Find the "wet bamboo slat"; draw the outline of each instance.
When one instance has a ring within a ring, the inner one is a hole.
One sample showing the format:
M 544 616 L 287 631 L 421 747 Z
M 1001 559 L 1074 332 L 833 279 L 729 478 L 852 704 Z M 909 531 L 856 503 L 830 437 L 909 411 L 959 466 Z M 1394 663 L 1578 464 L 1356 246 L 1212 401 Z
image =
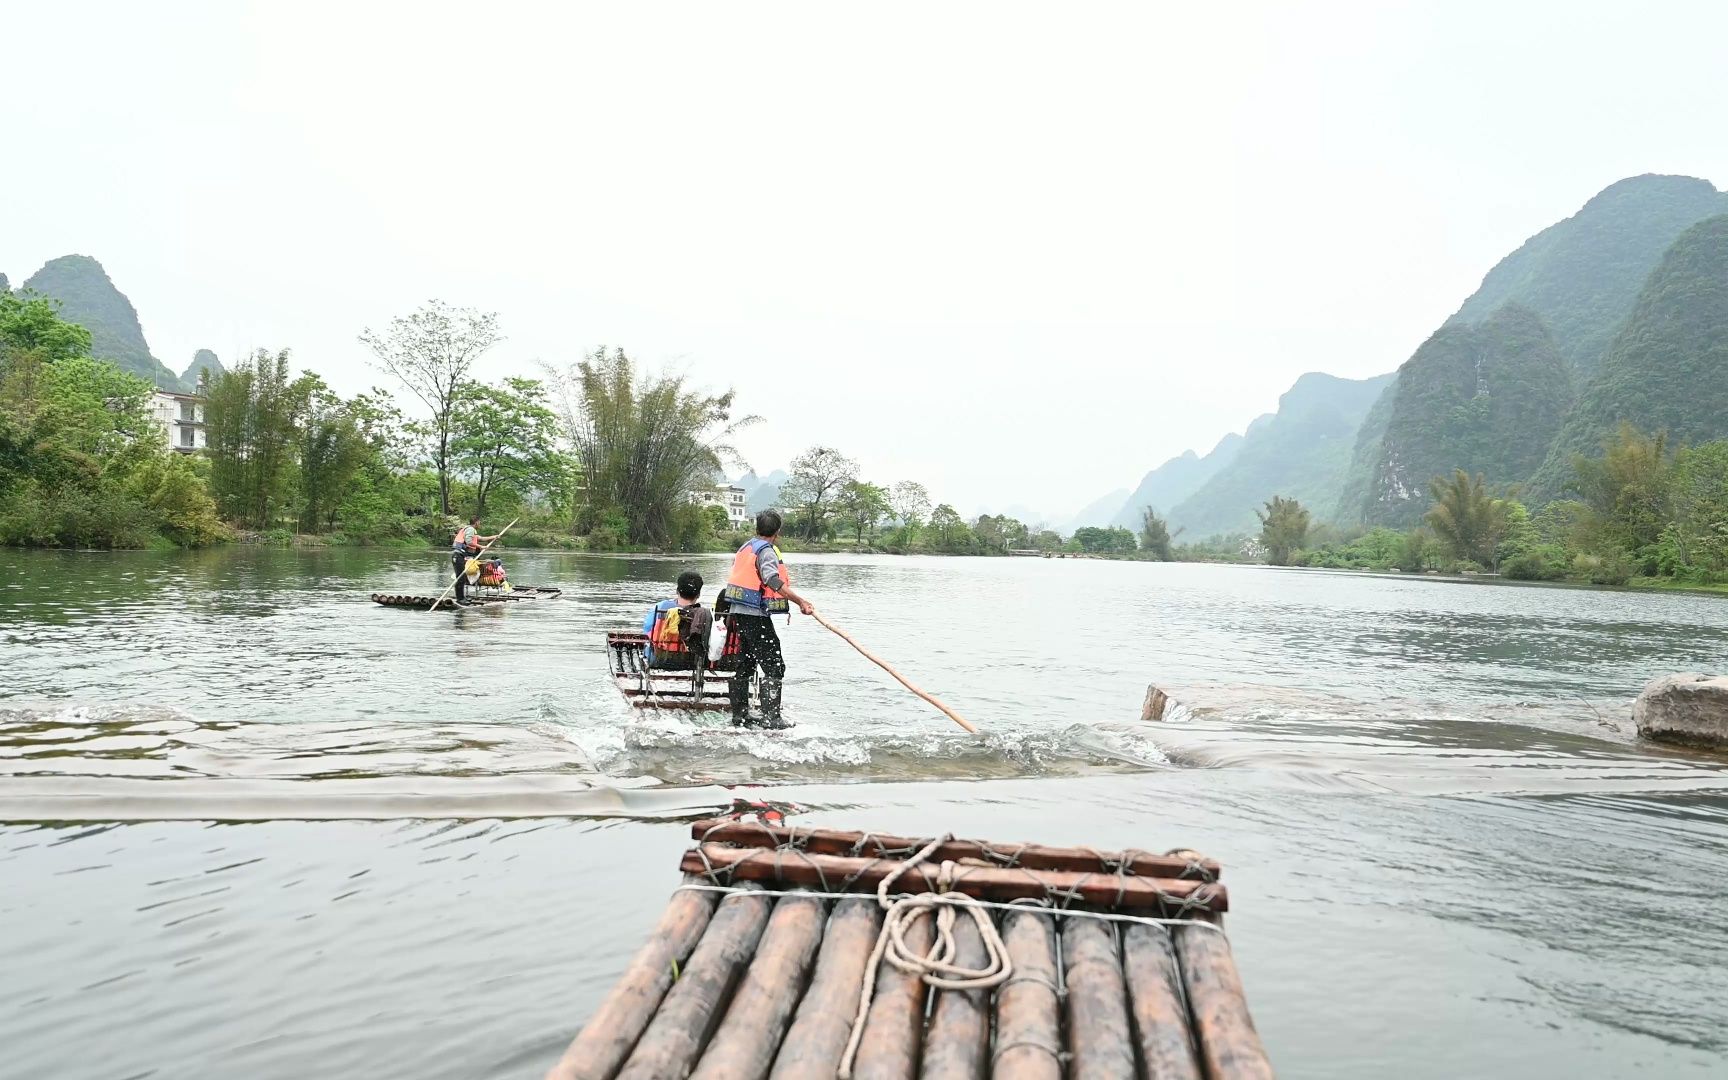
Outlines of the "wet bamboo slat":
M 559 1061 L 548 1073 L 546 1080 L 604 1080 L 614 1075 L 654 1016 L 674 979 L 676 970 L 685 963 L 708 927 L 718 897 L 712 892 L 682 891 L 675 893 L 647 942 L 638 950 L 626 970 Z
M 920 1074 L 921 1080 L 977 1080 L 987 1075 L 991 1029 L 988 989 L 972 990 L 944 990 L 936 996 L 926 1035 Z M 986 963 L 988 956 L 978 925 L 968 916 L 956 914 L 953 927 L 954 955 L 951 962 L 963 968 L 978 969 Z M 919 922 L 933 921 L 932 916 Z
M 823 901 L 812 895 L 783 896 L 776 904 L 752 961 L 735 991 L 724 1016 L 692 1074 L 693 1080 L 761 1080 L 766 1077 L 802 992 L 825 927 L 826 913 Z
M 1014 972 L 997 991 L 995 1003 L 995 1045 L 991 1075 L 999 1080 L 1061 1080 L 1063 1073 L 1061 1054 L 1061 999 L 1053 950 L 1054 934 L 1051 917 L 1045 912 L 1011 911 L 1002 916 L 1002 934 Z
M 1211 1080 L 1269 1080 L 1274 1074 L 1247 1009 L 1245 994 L 1227 941 L 1222 933 L 1202 926 L 1177 926 L 1172 935 L 1205 1074 Z
M 1112 924 L 1076 916 L 1064 919 L 1061 930 L 1064 958 L 1071 1077 L 1077 1080 L 1137 1080 L 1136 1052 L 1130 1034 L 1126 986 Z
M 917 1073 L 922 1050 L 924 1018 L 927 989 L 919 977 L 901 972 L 884 959 L 879 964 L 874 996 L 870 1005 L 860 1047 L 853 1065 L 852 1080 L 911 1080 Z M 928 950 L 933 939 L 933 927 L 928 919 L 912 922 L 905 935 L 906 944 L 913 953 L 921 955 Z M 857 1006 L 855 1002 L 848 1019 L 855 1017 Z
M 1135 851 L 1100 852 L 1088 848 L 1060 847 L 1032 844 L 994 844 L 973 840 L 956 839 L 940 845 L 930 856 L 930 862 L 975 860 L 997 865 L 1088 873 L 1114 873 L 1120 868 L 1134 875 L 1155 878 L 1218 880 L 1223 870 L 1216 861 L 1189 853 L 1163 854 Z M 691 828 L 692 838 L 700 843 L 725 843 L 743 847 L 793 847 L 810 853 L 874 858 L 914 852 L 928 844 L 932 838 L 917 838 L 853 831 L 792 827 L 712 819 L 695 822 Z
M 856 896 L 837 899 L 827 921 L 812 979 L 773 1065 L 770 1080 L 831 1080 L 837 1073 L 859 1004 L 865 971 L 882 924 L 882 912 L 874 896 Z
M 1199 881 L 1048 870 L 1008 869 L 964 864 L 956 869 L 952 889 L 980 899 L 1003 902 L 1019 899 L 1049 899 L 1052 895 L 1075 896 L 1087 903 L 1125 909 L 1176 907 L 1221 912 L 1227 910 L 1227 890 L 1222 884 Z M 901 865 L 893 860 L 776 851 L 764 848 L 740 848 L 706 842 L 687 852 L 681 863 L 682 872 L 722 882 L 741 880 L 821 888 L 828 892 L 844 885 L 860 891 L 872 889 Z M 900 893 L 941 892 L 937 879 L 938 867 L 927 863 L 908 869 L 896 882 Z
M 1181 983 L 1181 973 L 1168 927 L 1134 922 L 1123 929 L 1124 970 L 1128 985 L 1135 1037 L 1146 1074 L 1158 1080 L 1202 1080 Z
M 726 1003 L 726 997 L 756 948 L 773 903 L 771 897 L 746 893 L 730 895 L 721 902 L 684 969 L 618 1075 L 621 1080 L 653 1080 L 686 1076 L 697 1060 Z

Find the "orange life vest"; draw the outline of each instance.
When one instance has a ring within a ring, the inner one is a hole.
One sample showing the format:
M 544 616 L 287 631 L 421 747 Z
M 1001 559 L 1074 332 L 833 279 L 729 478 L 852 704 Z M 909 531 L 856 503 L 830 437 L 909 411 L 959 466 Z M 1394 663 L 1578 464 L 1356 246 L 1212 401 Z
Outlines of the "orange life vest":
M 453 550 L 464 550 L 471 553 L 479 552 L 480 548 L 477 530 L 471 525 L 462 525 L 457 530 L 453 539 Z
M 766 586 L 759 575 L 757 563 L 759 554 L 764 548 L 773 546 L 769 540 L 758 537 L 749 541 L 738 551 L 726 585 L 725 595 L 729 602 L 771 615 L 788 612 L 788 602 L 782 594 Z M 780 558 L 780 576 L 784 584 L 790 584 L 790 573 L 777 546 L 774 553 Z

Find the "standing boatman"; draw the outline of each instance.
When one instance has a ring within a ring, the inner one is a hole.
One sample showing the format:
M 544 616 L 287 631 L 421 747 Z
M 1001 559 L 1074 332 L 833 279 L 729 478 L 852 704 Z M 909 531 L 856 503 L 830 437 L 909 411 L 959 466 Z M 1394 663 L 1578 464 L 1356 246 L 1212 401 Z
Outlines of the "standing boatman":
M 451 559 L 455 577 L 455 603 L 459 606 L 465 605 L 467 579 L 466 564 L 471 557 L 478 555 L 483 545 L 497 540 L 499 536 L 483 536 L 478 533 L 480 517 L 475 515 L 469 518 L 467 524 L 459 527 L 453 538 Z
M 770 616 L 789 611 L 788 602 L 795 603 L 804 615 L 814 615 L 814 606 L 791 588 L 789 572 L 776 545 L 783 522 L 780 513 L 766 509 L 756 516 L 755 536 L 738 550 L 724 593 L 729 605 L 729 618 L 739 631 L 742 657 L 729 685 L 729 701 L 733 726 L 749 726 L 747 711 L 749 678 L 758 665 L 762 672 L 760 695 L 763 727 L 781 729 L 792 726 L 782 718 L 782 694 L 785 665 L 779 640 Z

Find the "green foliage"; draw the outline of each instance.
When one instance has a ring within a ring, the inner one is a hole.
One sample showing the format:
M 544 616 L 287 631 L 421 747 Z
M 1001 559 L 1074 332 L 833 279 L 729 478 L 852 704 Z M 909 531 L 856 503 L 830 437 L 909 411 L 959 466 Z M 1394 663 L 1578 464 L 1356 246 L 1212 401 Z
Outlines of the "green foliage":
M 971 524 L 981 550 L 991 554 L 1006 554 L 1009 550 L 1024 549 L 1031 547 L 1031 533 L 1028 527 L 1017 519 L 1006 515 L 982 515 Z
M 1298 560 L 1302 565 L 1335 569 L 1388 570 L 1395 566 L 1405 567 L 1401 560 L 1405 549 L 1406 534 L 1378 526 L 1348 541 L 1331 543 L 1303 553 Z
M 1574 558 L 1572 570 L 1573 575 L 1595 584 L 1617 586 L 1625 585 L 1633 575 L 1635 568 L 1633 561 L 1626 553 L 1619 551 L 1610 551 L 1602 554 L 1579 553 Z
M 890 512 L 889 493 L 884 487 L 854 478 L 844 483 L 835 499 L 834 508 L 837 514 L 853 532 L 855 542 L 863 543 L 867 532 L 873 541 L 878 525 Z
M 21 297 L 0 289 L 0 341 L 7 347 L 20 353 L 27 353 L 42 363 L 89 355 L 91 347 L 91 335 L 84 327 L 60 319 L 56 302 L 48 298 L 33 296 Z
M 1386 430 L 1368 458 L 1355 466 L 1370 471 L 1366 484 L 1357 481 L 1354 489 L 1367 499 L 1345 509 L 1348 516 L 1373 523 L 1408 524 L 1420 516 L 1424 508 L 1421 479 L 1460 468 L 1482 475 L 1489 484 L 1513 483 L 1527 478 L 1541 463 L 1573 397 L 1570 369 L 1540 320 L 1527 309 L 1507 305 L 1479 325 L 1449 323 L 1426 341 L 1400 370 L 1391 394 Z
M 1124 554 L 1134 552 L 1138 547 L 1135 535 L 1127 529 L 1117 526 L 1104 528 L 1089 526 L 1076 529 L 1067 546 L 1071 550 L 1095 554 Z
M 1553 544 L 1539 544 L 1510 556 L 1500 563 L 1500 573 L 1509 580 L 1552 581 L 1564 578 L 1570 569 L 1571 560 L 1565 547 Z
M 1645 431 L 1662 432 L 1675 442 L 1703 442 L 1728 436 L 1728 254 L 1728 214 L 1698 223 L 1681 234 L 1649 275 L 1632 310 L 1602 360 L 1601 365 L 1555 439 L 1548 458 L 1531 483 L 1534 491 L 1550 496 L 1561 493 L 1575 455 L 1593 453 L 1602 439 L 1612 438 L 1619 424 L 1628 422 Z
M 1140 548 L 1150 554 L 1159 561 L 1169 561 L 1171 557 L 1172 536 L 1167 523 L 1152 506 L 1146 506 L 1141 513 L 1139 540 Z
M 455 400 L 450 456 L 453 469 L 474 484 L 474 513 L 485 513 L 488 498 L 501 491 L 520 497 L 560 489 L 569 468 L 557 445 L 558 423 L 556 414 L 544 404 L 545 388 L 537 379 L 507 378 L 503 385 L 468 383 L 459 388 Z
M 268 529 L 293 510 L 293 473 L 301 423 L 322 383 L 314 375 L 291 381 L 286 349 L 273 356 L 263 349 L 206 384 L 207 399 L 205 405 L 207 450 L 213 460 L 211 491 L 226 518 L 254 529 Z
M 1681 451 L 1675 457 L 1668 486 L 1671 515 L 1658 541 L 1659 567 L 1664 574 L 1700 583 L 1716 582 L 1728 573 L 1728 439 Z
M 709 485 L 727 462 L 738 461 L 730 436 L 757 418 L 732 419 L 733 394 L 708 395 L 688 388 L 681 376 L 638 376 L 634 364 L 621 349 L 599 349 L 565 371 L 547 370 L 560 397 L 559 418 L 565 440 L 576 449 L 586 487 L 586 506 L 577 525 L 587 527 L 593 545 L 664 544 L 672 540 L 679 524 L 673 519 L 688 502 L 688 491 Z
M 1493 494 L 1480 474 L 1472 476 L 1459 469 L 1451 477 L 1435 476 L 1429 485 L 1435 502 L 1423 518 L 1447 555 L 1461 563 L 1489 566 L 1495 565 L 1498 546 L 1506 532 L 1511 502 Z
M 1266 502 L 1264 509 L 1254 511 L 1261 524 L 1260 540 L 1266 551 L 1268 561 L 1274 565 L 1291 565 L 1295 555 L 1305 542 L 1310 524 L 1310 513 L 1297 499 L 1275 496 Z
M 1665 435 L 1647 435 L 1623 421 L 1615 433 L 1603 441 L 1601 458 L 1574 457 L 1572 486 L 1587 509 L 1583 524 L 1583 546 L 1593 549 L 1625 552 L 1642 564 L 1648 574 L 1656 571 L 1657 546 L 1671 518 L 1670 490 L 1673 461 Z
M 792 511 L 797 534 L 810 539 L 832 536 L 832 517 L 849 485 L 857 483 L 857 464 L 832 447 L 816 446 L 802 453 L 791 461 L 788 480 L 781 487 L 780 496 L 782 504 Z

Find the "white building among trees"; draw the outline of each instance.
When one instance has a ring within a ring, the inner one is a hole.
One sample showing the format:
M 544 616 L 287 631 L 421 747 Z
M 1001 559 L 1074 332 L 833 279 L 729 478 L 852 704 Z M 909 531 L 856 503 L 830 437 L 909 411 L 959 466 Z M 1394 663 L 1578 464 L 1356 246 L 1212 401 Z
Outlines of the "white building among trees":
M 164 434 L 168 448 L 180 452 L 188 453 L 206 447 L 204 399 L 200 396 L 157 390 L 154 397 L 154 418 Z
M 723 484 L 707 489 L 692 490 L 688 493 L 689 503 L 701 506 L 716 505 L 725 510 L 729 523 L 735 528 L 745 528 L 750 519 L 747 507 L 747 492 L 741 487 L 729 484 Z

